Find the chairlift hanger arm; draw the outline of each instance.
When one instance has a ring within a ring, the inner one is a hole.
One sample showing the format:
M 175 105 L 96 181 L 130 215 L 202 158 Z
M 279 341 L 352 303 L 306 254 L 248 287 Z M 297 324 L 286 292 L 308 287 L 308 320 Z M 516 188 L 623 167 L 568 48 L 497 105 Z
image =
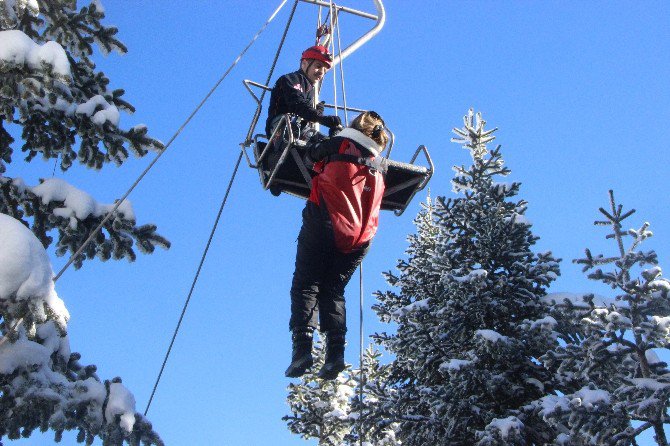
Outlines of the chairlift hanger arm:
M 384 6 L 381 0 L 373 0 L 377 12 L 376 16 L 371 14 L 345 7 L 334 5 L 332 6 L 339 11 L 344 12 L 370 19 L 375 20 L 376 22 L 375 26 L 349 46 L 336 55 L 333 60 L 333 66 L 337 65 L 344 59 L 350 55 L 376 35 L 384 27 L 386 16 Z M 299 0 L 299 1 L 326 7 L 330 7 L 331 3 L 320 0 Z

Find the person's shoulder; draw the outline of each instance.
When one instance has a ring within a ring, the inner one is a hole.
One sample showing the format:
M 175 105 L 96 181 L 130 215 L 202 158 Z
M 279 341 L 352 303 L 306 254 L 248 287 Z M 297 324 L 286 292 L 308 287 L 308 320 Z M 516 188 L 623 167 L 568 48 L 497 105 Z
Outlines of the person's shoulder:
M 305 80 L 306 78 L 302 72 L 298 70 L 298 71 L 291 72 L 284 75 L 281 77 L 290 81 L 297 82 Z

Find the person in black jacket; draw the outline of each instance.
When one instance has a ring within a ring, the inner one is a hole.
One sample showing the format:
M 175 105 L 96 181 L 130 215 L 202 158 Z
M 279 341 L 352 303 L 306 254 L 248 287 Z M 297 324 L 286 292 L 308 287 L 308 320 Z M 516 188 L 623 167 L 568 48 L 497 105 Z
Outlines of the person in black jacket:
M 312 349 L 313 331 L 317 328 L 326 335 L 325 362 L 317 376 L 324 379 L 335 379 L 345 366 L 344 359 L 346 324 L 344 289 L 366 254 L 378 227 L 378 217 L 385 188 L 384 163 L 380 156 L 388 141 L 384 122 L 376 112 L 364 112 L 337 135 L 308 146 L 307 157 L 316 163 L 313 169 L 318 173 L 312 180 L 311 194 L 303 211 L 303 222 L 299 235 L 291 293 L 291 318 L 289 324 L 293 341 L 292 361 L 285 373 L 287 377 L 301 377 L 313 364 Z
M 307 49 L 302 53 L 299 70 L 282 76 L 277 81 L 271 93 L 270 101 L 265 129 L 266 135 L 270 137 L 284 114 L 291 113 L 307 122 L 318 123 L 334 130 L 342 125 L 339 116 L 323 116 L 323 104 L 315 105 L 315 88 L 332 66 L 333 57 L 325 46 L 316 45 Z

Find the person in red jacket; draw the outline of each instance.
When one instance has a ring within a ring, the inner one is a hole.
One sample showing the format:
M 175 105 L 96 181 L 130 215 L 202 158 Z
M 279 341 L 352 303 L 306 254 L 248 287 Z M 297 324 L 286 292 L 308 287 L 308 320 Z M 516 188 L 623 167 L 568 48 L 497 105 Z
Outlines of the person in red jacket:
M 311 194 L 303 211 L 303 221 L 299 235 L 293 280 L 291 290 L 291 316 L 289 325 L 293 343 L 292 362 L 284 374 L 288 377 L 300 377 L 313 365 L 312 350 L 313 331 L 318 327 L 326 336 L 326 360 L 318 375 L 324 379 L 334 379 L 345 368 L 344 359 L 346 320 L 344 289 L 368 251 L 378 226 L 378 217 L 385 186 L 385 163 L 380 155 L 388 141 L 384 121 L 377 113 L 371 111 L 363 113 L 337 135 L 309 147 L 307 155 L 314 163 L 317 174 L 312 181 Z

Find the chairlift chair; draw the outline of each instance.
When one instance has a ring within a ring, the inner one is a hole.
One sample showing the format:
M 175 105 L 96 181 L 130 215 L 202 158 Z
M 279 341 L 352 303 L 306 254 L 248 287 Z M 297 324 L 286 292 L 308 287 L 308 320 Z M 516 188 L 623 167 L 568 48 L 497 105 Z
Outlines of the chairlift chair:
M 248 163 L 249 167 L 257 169 L 263 189 L 271 191 L 275 195 L 285 193 L 302 198 L 308 198 L 310 194 L 312 177 L 314 173 L 305 161 L 307 144 L 305 135 L 296 134 L 292 126 L 293 116 L 287 114 L 283 116 L 272 135 L 254 134 L 262 109 L 262 96 L 273 89 L 269 86 L 249 80 L 243 80 L 245 87 L 254 99 L 257 106 L 245 141 L 240 144 Z M 387 171 L 385 179 L 386 188 L 380 209 L 393 211 L 397 215 L 401 215 L 416 194 L 426 186 L 433 174 L 434 166 L 428 150 L 425 146 L 421 145 L 417 148 L 410 162 L 405 163 L 389 159 L 395 140 L 393 133 L 387 128 L 390 138 L 390 144 L 385 156 Z M 374 0 L 378 15 L 374 15 L 338 6 L 338 12 L 345 12 L 376 20 L 375 26 L 334 58 L 333 66 L 355 50 L 377 33 L 385 21 L 385 12 L 380 0 Z M 426 166 L 414 164 L 420 154 L 424 154 Z M 313 0 L 300 0 L 307 3 L 328 5 L 326 3 Z M 347 107 L 346 111 L 361 112 L 366 110 Z M 262 93 L 259 98 L 253 88 L 259 89 Z M 281 141 L 281 144 L 269 144 L 272 140 Z M 253 159 L 246 150 L 252 148 Z M 327 104 L 324 107 L 335 108 L 335 105 Z M 275 145 L 280 146 L 279 150 L 274 149 Z

